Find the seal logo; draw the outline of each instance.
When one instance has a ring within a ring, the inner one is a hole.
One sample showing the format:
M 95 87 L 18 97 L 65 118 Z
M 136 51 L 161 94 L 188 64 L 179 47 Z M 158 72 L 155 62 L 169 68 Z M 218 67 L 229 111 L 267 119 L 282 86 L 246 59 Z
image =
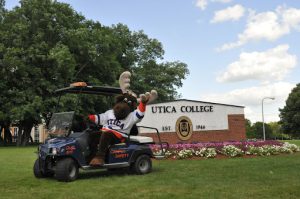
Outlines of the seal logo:
M 189 140 L 191 138 L 193 130 L 192 122 L 191 121 L 188 117 L 184 116 L 182 116 L 177 120 L 176 125 L 176 132 L 179 139 L 185 141 L 185 140 Z

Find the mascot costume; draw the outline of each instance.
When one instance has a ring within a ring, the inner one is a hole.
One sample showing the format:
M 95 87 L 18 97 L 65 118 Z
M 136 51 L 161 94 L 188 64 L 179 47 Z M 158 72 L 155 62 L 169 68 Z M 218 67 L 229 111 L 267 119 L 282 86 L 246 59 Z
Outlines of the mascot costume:
M 104 164 L 105 156 L 108 151 L 110 145 L 121 143 L 126 141 L 131 130 L 134 125 L 143 119 L 146 108 L 146 104 L 154 101 L 157 97 L 157 92 L 153 90 L 140 95 L 140 98 L 137 99 L 136 94 L 129 90 L 131 73 L 127 71 L 121 74 L 119 80 L 120 87 L 123 94 L 116 97 L 116 103 L 113 107 L 113 109 L 109 110 L 104 113 L 95 115 L 89 115 L 89 120 L 97 125 L 102 125 L 98 151 L 95 157 L 91 160 L 90 165 L 95 166 L 100 166 Z

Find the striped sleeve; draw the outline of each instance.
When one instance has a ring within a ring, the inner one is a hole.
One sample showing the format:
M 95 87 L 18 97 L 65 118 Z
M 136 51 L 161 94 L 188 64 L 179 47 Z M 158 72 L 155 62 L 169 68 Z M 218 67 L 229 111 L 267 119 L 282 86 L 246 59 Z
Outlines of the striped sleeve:
M 97 125 L 99 125 L 99 115 L 89 115 L 89 120 Z
M 90 115 L 89 116 L 89 120 L 93 122 L 97 125 L 103 125 L 105 123 L 105 119 L 106 117 L 105 113 L 100 114 Z
M 141 102 L 135 112 L 136 117 L 141 120 L 144 116 L 146 108 L 146 104 L 145 104 Z

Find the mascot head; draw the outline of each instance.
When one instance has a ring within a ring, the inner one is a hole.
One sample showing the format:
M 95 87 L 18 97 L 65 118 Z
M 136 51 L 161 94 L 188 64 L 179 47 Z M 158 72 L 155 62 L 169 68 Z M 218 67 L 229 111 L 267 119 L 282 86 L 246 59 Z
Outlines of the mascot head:
M 137 98 L 134 96 L 128 93 L 125 93 L 125 94 L 117 96 L 116 99 L 116 103 L 113 108 L 114 113 L 116 117 L 116 119 L 121 120 L 126 118 L 130 112 L 134 111 L 136 109 L 137 105 Z
M 129 89 L 130 85 L 130 81 L 131 73 L 127 71 L 124 71 L 120 76 L 119 81 L 120 87 L 122 91 L 123 94 L 116 97 L 116 103 L 113 108 L 113 109 L 116 119 L 120 120 L 124 119 L 128 116 L 130 112 L 134 111 L 137 107 L 137 103 L 140 102 L 145 103 L 143 104 L 149 103 L 153 101 L 157 98 L 157 92 L 153 89 L 150 93 L 148 92 L 139 96 L 141 97 L 137 99 L 137 95 Z

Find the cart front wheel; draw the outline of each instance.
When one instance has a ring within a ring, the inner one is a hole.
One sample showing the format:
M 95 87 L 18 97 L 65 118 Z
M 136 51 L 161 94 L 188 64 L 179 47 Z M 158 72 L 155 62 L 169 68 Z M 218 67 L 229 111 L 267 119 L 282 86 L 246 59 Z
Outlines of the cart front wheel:
M 54 171 L 51 171 L 43 172 L 41 168 L 40 169 L 39 159 L 37 159 L 34 164 L 33 168 L 34 176 L 37 178 L 41 178 L 52 177 L 54 173 L 52 172 Z
M 77 163 L 71 158 L 66 158 L 58 161 L 56 165 L 55 176 L 58 181 L 63 181 L 68 182 L 76 180 L 78 176 L 79 170 Z

